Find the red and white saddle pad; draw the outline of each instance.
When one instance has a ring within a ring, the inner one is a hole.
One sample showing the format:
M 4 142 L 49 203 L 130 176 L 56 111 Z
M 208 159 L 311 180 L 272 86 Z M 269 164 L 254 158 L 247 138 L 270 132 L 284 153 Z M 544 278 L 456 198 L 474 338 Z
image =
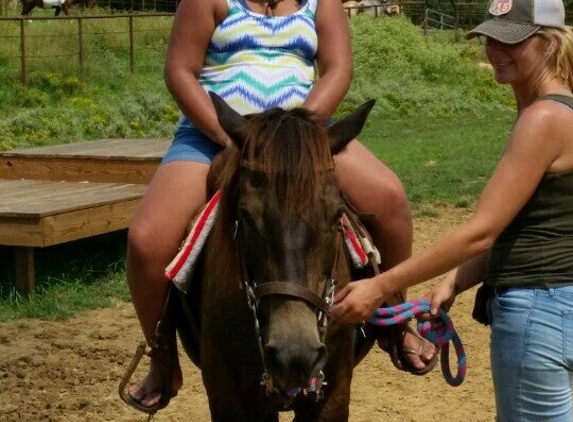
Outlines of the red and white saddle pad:
M 188 289 L 195 263 L 204 245 L 208 235 L 212 227 L 218 208 L 221 192 L 217 191 L 199 214 L 195 220 L 188 235 L 179 251 L 175 257 L 165 270 L 165 276 L 172 281 L 181 291 L 186 292 Z
M 177 254 L 165 270 L 165 276 L 172 281 L 181 291 L 186 292 L 192 279 L 192 273 L 197 259 L 203 247 L 214 222 L 218 208 L 221 192 L 217 191 L 202 210 L 193 223 L 190 231 Z M 360 235 L 360 231 L 355 229 L 346 214 L 342 214 L 341 220 L 344 236 L 344 241 L 355 268 L 362 268 L 372 262 L 379 265 L 381 261 L 379 252 L 368 237 Z

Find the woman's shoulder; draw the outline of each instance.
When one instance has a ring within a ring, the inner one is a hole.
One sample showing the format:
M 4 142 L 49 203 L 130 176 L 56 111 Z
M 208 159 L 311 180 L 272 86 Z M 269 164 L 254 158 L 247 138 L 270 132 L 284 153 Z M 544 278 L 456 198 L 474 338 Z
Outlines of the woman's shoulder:
M 185 15 L 185 21 L 189 22 L 189 19 L 195 19 L 202 20 L 209 16 L 214 16 L 217 20 L 221 20 L 227 15 L 229 8 L 230 0 L 181 0 L 177 8 L 176 14 L 181 15 Z
M 573 170 L 573 139 L 570 134 L 573 133 L 573 97 L 565 96 L 559 96 L 557 97 L 545 97 L 529 106 L 519 117 L 518 122 L 521 134 L 526 134 L 529 143 L 536 143 L 540 146 L 543 145 L 543 149 L 554 153 L 553 161 L 547 171 L 556 173 Z
M 561 95 L 552 95 L 554 94 L 545 96 L 534 102 L 521 113 L 519 120 L 528 122 L 531 124 L 553 124 L 553 122 L 558 121 L 565 123 L 573 124 L 573 96 Z
M 570 138 L 570 133 L 573 133 L 573 110 L 560 102 L 542 99 L 534 102 L 520 112 L 516 122 L 511 132 L 510 141 L 518 142 L 518 144 L 531 147 L 544 145 L 548 149 L 560 149 L 558 144 Z

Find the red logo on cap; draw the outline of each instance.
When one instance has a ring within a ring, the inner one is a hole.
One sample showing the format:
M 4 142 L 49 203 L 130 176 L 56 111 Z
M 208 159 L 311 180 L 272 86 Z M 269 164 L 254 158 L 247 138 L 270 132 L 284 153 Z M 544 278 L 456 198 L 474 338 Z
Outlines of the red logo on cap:
M 512 0 L 493 0 L 489 8 L 489 13 L 495 16 L 499 16 L 507 13 L 511 10 L 512 6 Z

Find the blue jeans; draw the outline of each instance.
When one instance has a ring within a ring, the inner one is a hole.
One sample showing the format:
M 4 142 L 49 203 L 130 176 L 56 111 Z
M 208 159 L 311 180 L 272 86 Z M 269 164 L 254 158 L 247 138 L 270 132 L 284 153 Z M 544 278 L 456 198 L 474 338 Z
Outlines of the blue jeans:
M 532 289 L 512 288 L 498 293 L 488 302 L 491 325 L 491 360 L 492 374 L 495 392 L 498 422 L 573 422 L 572 399 L 573 365 L 573 286 L 548 289 Z

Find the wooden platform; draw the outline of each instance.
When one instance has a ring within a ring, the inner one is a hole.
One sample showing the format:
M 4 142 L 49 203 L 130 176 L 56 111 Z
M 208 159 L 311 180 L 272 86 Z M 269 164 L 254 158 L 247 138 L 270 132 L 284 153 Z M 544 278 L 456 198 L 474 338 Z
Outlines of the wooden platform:
M 105 139 L 94 141 L 4 152 L 0 152 L 0 244 L 14 247 L 15 256 L 17 289 L 25 295 L 34 291 L 34 248 L 49 246 L 127 228 L 132 215 L 170 142 L 166 139 Z
M 80 181 L 130 183 L 148 183 L 171 141 L 167 139 L 103 139 L 92 141 L 26 149 L 4 152 L 0 152 L 0 179 L 19 179 Z

